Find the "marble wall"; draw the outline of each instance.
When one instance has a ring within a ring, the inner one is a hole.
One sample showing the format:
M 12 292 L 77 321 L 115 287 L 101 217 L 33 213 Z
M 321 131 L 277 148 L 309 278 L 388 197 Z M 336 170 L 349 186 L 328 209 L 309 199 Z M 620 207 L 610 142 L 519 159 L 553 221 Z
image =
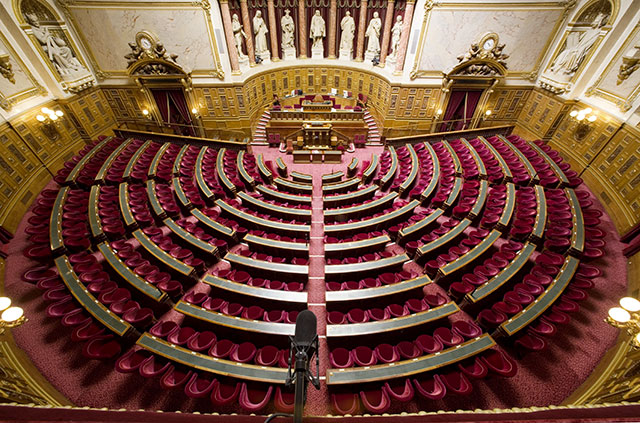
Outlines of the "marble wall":
M 423 33 L 415 67 L 420 74 L 446 72 L 458 63 L 457 57 L 466 53 L 472 43 L 477 42 L 485 33 L 492 32 L 498 34 L 500 43 L 506 44 L 504 52 L 511 56 L 507 59 L 509 74 L 529 74 L 536 71 L 563 17 L 563 9 L 561 5 L 538 6 L 530 4 L 479 3 L 462 8 L 454 3 L 441 2 L 437 4 L 428 12 L 424 22 Z

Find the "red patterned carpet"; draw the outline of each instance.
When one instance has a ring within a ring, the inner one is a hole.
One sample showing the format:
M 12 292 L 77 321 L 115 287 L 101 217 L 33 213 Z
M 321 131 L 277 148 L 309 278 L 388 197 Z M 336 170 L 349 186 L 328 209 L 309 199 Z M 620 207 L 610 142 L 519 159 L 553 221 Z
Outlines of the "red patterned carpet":
M 580 303 L 580 311 L 571 315 L 571 322 L 560 327 L 558 333 L 548 340 L 548 347 L 541 352 L 529 354 L 521 358 L 516 351 L 507 346 L 506 351 L 518 359 L 518 374 L 511 379 L 487 378 L 473 383 L 474 393 L 469 396 L 447 395 L 443 400 L 429 401 L 418 397 L 407 403 L 393 402 L 389 413 L 466 409 L 464 410 L 539 406 L 559 404 L 589 376 L 603 355 L 615 342 L 618 332 L 602 321 L 607 311 L 626 291 L 626 262 L 621 253 L 623 245 L 618 242 L 615 229 L 609 217 L 604 214 L 600 227 L 606 234 L 606 255 L 593 263 L 603 270 L 604 276 L 594 279 L 595 287 L 589 291 L 589 298 Z M 30 211 L 22 220 L 14 238 L 6 248 L 8 255 L 5 279 L 6 294 L 23 307 L 30 321 L 13 331 L 17 343 L 28 355 L 47 380 L 74 404 L 80 406 L 173 411 L 238 412 L 237 406 L 233 404 L 224 409 L 214 409 L 209 399 L 191 399 L 180 392 L 162 390 L 157 378 L 143 379 L 137 374 L 122 374 L 114 371 L 114 361 L 103 362 L 87 360 L 81 353 L 82 346 L 71 341 L 71 330 L 45 314 L 46 304 L 39 289 L 21 280 L 21 275 L 36 263 L 23 257 L 22 252 L 29 244 L 25 232 Z M 324 335 L 326 318 L 323 243 L 321 192 L 321 175 L 345 169 L 353 156 L 346 153 L 341 164 L 292 164 L 290 156 L 282 156 L 290 169 L 314 175 L 314 190 L 308 284 L 309 308 L 317 314 L 319 335 Z M 306 414 L 320 416 L 331 413 L 327 386 L 323 382 L 321 391 L 309 390 Z M 356 151 L 355 155 L 362 161 L 382 152 L 382 147 L 368 147 Z M 328 346 L 325 338 L 321 337 L 320 359 L 323 372 L 328 366 Z M 280 156 L 276 149 L 254 147 L 254 155 L 263 153 L 268 161 Z M 169 310 L 161 319 L 181 321 L 183 315 Z M 422 268 L 410 261 L 404 269 L 418 270 Z M 214 271 L 229 265 L 221 261 L 209 270 Z M 605 211 L 600 203 L 591 195 L 595 209 Z M 429 288 L 447 295 L 446 291 L 434 284 Z M 390 251 L 403 250 L 393 243 L 387 247 Z M 197 291 L 203 283 L 199 282 L 193 289 Z M 587 191 L 582 184 L 576 190 Z M 449 320 L 461 319 L 457 314 Z M 264 412 L 274 411 L 270 405 Z M 393 339 L 384 339 L 389 343 L 395 343 Z

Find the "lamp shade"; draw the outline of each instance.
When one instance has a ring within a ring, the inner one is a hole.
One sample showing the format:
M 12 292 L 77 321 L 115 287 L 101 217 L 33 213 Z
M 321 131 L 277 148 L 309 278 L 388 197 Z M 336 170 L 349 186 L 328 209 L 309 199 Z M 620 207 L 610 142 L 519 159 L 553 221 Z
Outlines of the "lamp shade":
M 1 316 L 2 320 L 7 323 L 11 323 L 16 321 L 22 317 L 24 313 L 23 309 L 19 307 L 10 307 L 4 311 Z
M 632 297 L 625 297 L 620 300 L 620 306 L 627 311 L 631 313 L 640 311 L 640 301 Z
M 628 322 L 631 318 L 630 314 L 627 311 L 620 307 L 615 307 L 610 309 L 608 313 L 610 318 L 619 323 L 624 323 Z
M 0 297 L 0 311 L 6 310 L 11 304 L 11 299 L 7 297 Z

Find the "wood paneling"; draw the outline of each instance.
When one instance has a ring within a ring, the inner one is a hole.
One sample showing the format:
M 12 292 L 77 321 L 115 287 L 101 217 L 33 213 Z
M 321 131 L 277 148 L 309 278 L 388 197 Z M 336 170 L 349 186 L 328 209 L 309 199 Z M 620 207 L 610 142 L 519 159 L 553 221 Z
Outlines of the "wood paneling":
M 549 131 L 552 126 L 562 111 L 564 104 L 563 100 L 551 94 L 536 88 L 531 92 L 526 100 L 517 120 L 518 124 L 531 133 L 537 135 L 533 138 L 541 139 L 550 137 Z

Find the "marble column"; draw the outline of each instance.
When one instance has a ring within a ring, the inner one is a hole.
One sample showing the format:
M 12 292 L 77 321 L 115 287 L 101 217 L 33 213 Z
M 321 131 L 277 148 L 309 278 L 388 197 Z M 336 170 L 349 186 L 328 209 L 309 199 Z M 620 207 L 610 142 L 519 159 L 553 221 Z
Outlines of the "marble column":
M 336 59 L 336 43 L 337 21 L 337 0 L 330 0 L 329 20 L 328 41 L 328 59 Z
M 307 32 L 307 25 L 305 9 L 306 5 L 306 0 L 298 0 L 298 20 L 299 32 L 298 30 L 299 38 L 299 45 L 298 58 L 307 58 L 307 42 L 309 35 Z
M 247 3 L 247 0 L 240 0 L 242 18 L 243 24 L 243 28 L 246 35 L 246 39 L 245 39 L 250 66 L 255 66 L 255 56 L 253 40 L 253 33 L 251 25 Z
M 220 0 L 220 4 L 223 23 L 228 53 L 232 71 L 232 73 L 239 73 L 239 60 L 234 38 L 232 30 L 232 24 L 228 2 L 228 0 Z
M 415 0 L 408 0 L 404 11 L 402 32 L 399 43 L 396 61 L 396 67 L 395 72 L 402 72 L 404 65 L 405 58 L 408 45 L 409 38 L 413 15 L 414 10 Z
M 367 23 L 367 12 L 368 0 L 361 0 L 358 28 L 356 48 L 356 54 L 355 61 L 363 61 L 365 34 Z
M 389 47 L 390 35 L 392 26 L 395 22 L 394 9 L 395 0 L 388 0 L 385 18 L 382 40 L 381 44 L 380 61 L 379 65 L 383 68 L 388 53 Z
M 268 16 L 269 24 L 270 37 L 271 49 L 271 61 L 279 61 L 279 50 L 277 32 L 276 21 L 276 17 L 274 4 L 274 0 L 268 0 L 267 3 L 269 18 Z

